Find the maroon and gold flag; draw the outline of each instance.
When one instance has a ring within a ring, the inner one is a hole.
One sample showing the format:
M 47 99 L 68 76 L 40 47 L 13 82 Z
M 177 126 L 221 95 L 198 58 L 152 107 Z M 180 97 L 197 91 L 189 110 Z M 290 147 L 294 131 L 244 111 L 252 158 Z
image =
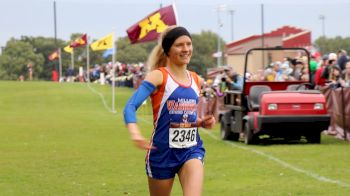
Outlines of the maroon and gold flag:
M 52 61 L 59 58 L 59 51 L 57 50 L 55 51 L 48 56 L 48 58 L 51 62 Z
M 172 25 L 176 25 L 176 17 L 175 10 L 173 5 L 169 5 L 171 6 L 164 7 L 150 14 L 146 17 L 140 21 L 129 28 L 127 29 L 127 33 L 130 40 L 132 44 L 137 43 L 151 41 L 156 40 L 161 32 L 163 32 L 167 27 Z
M 87 34 L 83 34 L 85 35 L 81 35 L 83 36 L 73 41 L 70 45 L 72 48 L 80 47 L 81 46 L 85 46 L 87 43 Z

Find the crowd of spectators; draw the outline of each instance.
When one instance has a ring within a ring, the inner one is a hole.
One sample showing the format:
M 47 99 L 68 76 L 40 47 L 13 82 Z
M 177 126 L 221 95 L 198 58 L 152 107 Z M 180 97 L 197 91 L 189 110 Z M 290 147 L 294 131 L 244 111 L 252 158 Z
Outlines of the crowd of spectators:
M 214 78 L 207 80 L 202 90 L 203 97 L 202 100 L 205 113 L 206 114 L 210 113 L 217 117 L 218 111 L 223 107 L 223 98 L 225 90 L 242 90 L 243 86 L 243 80 L 248 81 L 257 82 L 262 81 L 275 82 L 294 81 L 311 82 L 310 87 L 320 91 L 325 94 L 327 100 L 327 106 L 329 113 L 332 117 L 331 124 L 326 133 L 332 135 L 338 135 L 345 132 L 336 124 L 334 115 L 335 111 L 334 106 L 340 103 L 333 103 L 340 100 L 333 100 L 331 96 L 324 93 L 324 89 L 336 89 L 340 87 L 346 88 L 350 87 L 350 59 L 345 50 L 340 50 L 336 53 L 331 53 L 323 55 L 317 52 L 313 53 L 310 58 L 303 56 L 292 58 L 287 57 L 280 61 L 276 61 L 267 66 L 263 69 L 258 69 L 253 73 L 245 73 L 244 77 L 236 72 L 229 66 L 224 68 L 218 72 Z
M 214 80 L 213 86 L 220 86 L 232 90 L 240 90 L 242 87 L 243 80 L 250 81 L 274 81 L 278 82 L 289 81 L 296 81 L 311 82 L 311 88 L 319 89 L 325 86 L 329 86 L 333 88 L 342 87 L 350 87 L 350 59 L 345 50 L 340 50 L 336 53 L 331 53 L 321 56 L 320 53 L 316 52 L 311 55 L 309 62 L 306 56 L 297 57 L 293 58 L 287 57 L 280 61 L 275 61 L 261 69 L 258 69 L 253 73 L 246 72 L 244 77 L 232 70 L 232 67 L 225 68 L 217 74 Z
M 112 84 L 113 78 L 114 76 L 115 80 L 115 86 L 119 87 L 120 86 L 128 87 L 133 88 L 137 88 L 143 79 L 145 75 L 145 67 L 143 63 L 135 64 L 128 64 L 117 62 L 114 67 L 110 61 L 110 63 L 100 64 L 102 65 L 97 64 L 88 70 L 88 72 L 81 67 L 77 70 L 70 68 L 67 69 L 64 76 L 59 80 L 62 82 L 85 82 L 89 80 L 94 83 L 99 83 L 103 85 L 106 84 Z
M 350 67 L 349 56 L 348 56 L 346 51 L 345 50 L 341 50 L 336 54 L 337 53 L 332 53 L 323 56 L 319 63 L 319 65 L 314 75 L 314 79 L 315 87 L 318 88 L 325 86 L 330 86 L 334 88 L 341 87 L 349 87 L 350 85 L 349 75 L 350 71 Z

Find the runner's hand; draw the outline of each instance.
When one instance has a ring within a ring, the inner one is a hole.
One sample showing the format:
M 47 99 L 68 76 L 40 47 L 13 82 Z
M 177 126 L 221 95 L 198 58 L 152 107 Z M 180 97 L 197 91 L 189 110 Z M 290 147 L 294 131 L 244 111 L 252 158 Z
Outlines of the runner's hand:
M 215 119 L 213 115 L 209 115 L 205 116 L 203 119 L 199 119 L 198 121 L 198 124 L 202 127 L 208 129 L 212 129 L 214 127 L 215 123 Z
M 139 129 L 136 123 L 131 123 L 127 124 L 127 127 L 131 137 L 131 139 L 138 148 L 145 150 L 155 149 L 155 147 L 153 146 L 151 146 L 150 142 L 145 139 L 140 133 Z
M 150 142 L 143 138 L 139 138 L 135 139 L 132 139 L 135 145 L 139 148 L 145 150 L 152 150 L 156 148 L 153 146 L 151 146 Z

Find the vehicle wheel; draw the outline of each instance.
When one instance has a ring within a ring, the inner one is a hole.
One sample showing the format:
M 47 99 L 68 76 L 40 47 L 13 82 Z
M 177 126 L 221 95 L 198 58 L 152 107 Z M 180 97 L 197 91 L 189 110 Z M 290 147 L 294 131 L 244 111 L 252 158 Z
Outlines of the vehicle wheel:
M 232 140 L 234 139 L 233 134 L 231 131 L 230 126 L 230 124 L 226 123 L 223 117 L 220 122 L 220 127 L 221 139 L 224 140 Z
M 321 134 L 319 133 L 313 133 L 315 134 L 311 134 L 307 136 L 306 137 L 306 138 L 308 142 L 309 143 L 320 144 L 321 142 Z
M 254 140 L 256 140 L 254 136 L 253 129 L 251 129 L 248 122 L 245 122 L 244 131 L 244 136 L 245 136 L 244 138 L 245 144 L 253 144 L 257 141 Z

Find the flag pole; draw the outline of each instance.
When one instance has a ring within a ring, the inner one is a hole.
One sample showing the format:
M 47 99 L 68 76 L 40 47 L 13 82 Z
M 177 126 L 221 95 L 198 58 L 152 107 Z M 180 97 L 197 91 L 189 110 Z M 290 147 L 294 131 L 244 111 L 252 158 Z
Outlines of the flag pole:
M 61 52 L 61 48 L 58 48 L 59 56 L 59 83 L 63 77 L 62 76 L 62 67 Z
M 116 46 L 115 39 L 115 32 L 113 32 L 112 41 L 113 45 L 112 62 L 112 81 L 111 79 L 112 83 L 112 113 L 116 113 L 115 108 L 115 66 L 116 68 L 115 61 Z
M 57 26 L 56 11 L 56 1 L 54 0 L 53 5 L 54 11 L 53 9 L 54 13 L 54 35 L 55 47 L 58 48 L 57 39 Z M 57 61 L 55 62 L 55 66 L 54 70 L 58 69 L 57 68 Z M 60 78 L 61 76 L 61 72 L 59 76 Z
M 176 24 L 179 25 L 180 23 L 178 17 L 177 11 L 175 3 L 175 2 L 174 0 L 172 4 L 173 8 L 175 17 Z
M 87 39 L 86 49 L 87 51 L 87 63 L 86 67 L 87 65 L 86 70 L 87 78 L 87 82 L 90 82 L 89 69 L 90 65 L 90 61 L 89 48 L 89 40 L 90 36 L 88 36 Z
M 71 69 L 75 70 L 74 69 L 74 48 L 72 48 L 71 57 Z

